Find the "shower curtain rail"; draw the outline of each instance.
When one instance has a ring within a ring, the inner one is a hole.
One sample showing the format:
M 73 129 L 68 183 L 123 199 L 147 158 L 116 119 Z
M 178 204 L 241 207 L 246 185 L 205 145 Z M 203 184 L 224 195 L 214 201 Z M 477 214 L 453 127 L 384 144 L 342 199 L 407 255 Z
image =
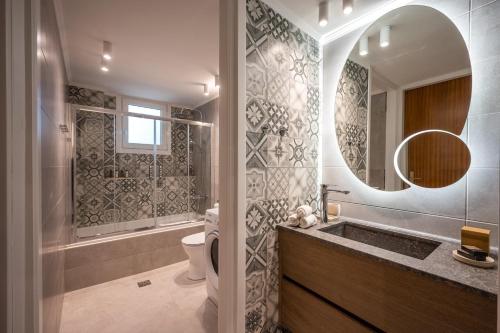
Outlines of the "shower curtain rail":
M 113 115 L 116 116 L 128 116 L 138 118 L 150 119 L 153 120 L 166 121 L 174 123 L 180 123 L 184 124 L 200 126 L 205 127 L 214 127 L 213 123 L 211 123 L 182 119 L 168 117 L 164 117 L 133 113 L 125 112 L 121 112 L 111 111 L 107 109 L 96 107 L 90 107 L 77 105 L 73 104 L 71 109 L 75 112 L 79 110 L 84 111 L 94 112 Z

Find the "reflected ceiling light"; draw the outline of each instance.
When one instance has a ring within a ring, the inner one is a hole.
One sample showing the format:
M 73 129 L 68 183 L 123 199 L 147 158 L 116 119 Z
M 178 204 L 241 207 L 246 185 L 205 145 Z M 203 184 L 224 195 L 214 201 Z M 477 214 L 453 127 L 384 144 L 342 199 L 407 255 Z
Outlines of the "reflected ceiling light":
M 203 85 L 204 89 L 204 95 L 207 96 L 209 95 L 209 92 L 208 85 L 206 84 Z
M 319 12 L 318 23 L 321 27 L 325 27 L 328 23 L 329 15 L 329 5 L 328 0 L 324 0 L 319 3 Z
M 343 0 L 343 11 L 345 15 L 349 15 L 353 10 L 353 0 Z
M 214 85 L 216 89 L 219 89 L 220 87 L 220 79 L 219 75 L 215 75 L 215 85 Z
M 102 56 L 105 60 L 109 60 L 108 61 L 112 59 L 112 46 L 111 42 L 108 41 L 104 41 L 103 44 L 103 52 Z
M 390 42 L 390 31 L 391 27 L 389 26 L 384 26 L 380 31 L 380 47 L 385 47 L 389 46 Z
M 108 64 L 106 62 L 104 58 L 102 58 L 101 63 L 101 68 L 100 66 L 101 71 L 106 72 L 110 71 L 109 70 Z
M 368 53 L 368 37 L 366 36 L 364 36 L 360 39 L 359 44 L 359 55 L 362 56 L 366 56 Z

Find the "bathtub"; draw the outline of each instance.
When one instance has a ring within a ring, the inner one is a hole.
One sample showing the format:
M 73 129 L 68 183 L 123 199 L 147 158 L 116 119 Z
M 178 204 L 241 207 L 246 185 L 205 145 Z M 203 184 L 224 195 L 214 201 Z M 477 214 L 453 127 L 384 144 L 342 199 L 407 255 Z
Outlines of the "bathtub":
M 194 222 L 184 221 L 154 229 L 134 232 L 77 242 L 64 247 L 65 257 L 65 288 L 66 292 L 90 286 L 150 270 L 182 261 L 188 258 L 182 247 L 181 240 L 185 236 L 203 231 L 205 222 Z

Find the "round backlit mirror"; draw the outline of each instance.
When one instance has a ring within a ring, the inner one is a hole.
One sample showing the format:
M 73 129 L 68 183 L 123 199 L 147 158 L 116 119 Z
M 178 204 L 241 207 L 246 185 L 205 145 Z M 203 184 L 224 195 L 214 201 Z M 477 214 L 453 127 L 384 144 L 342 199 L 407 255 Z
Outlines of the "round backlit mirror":
M 427 6 L 410 5 L 393 10 L 377 20 L 362 34 L 346 61 L 338 83 L 335 101 L 335 128 L 341 153 L 349 169 L 362 181 L 372 187 L 387 191 L 403 190 L 410 185 L 399 176 L 406 173 L 408 182 L 424 177 L 426 181 L 413 183 L 425 187 L 443 187 L 454 183 L 466 173 L 470 163 L 470 153 L 461 140 L 458 145 L 467 152 L 459 173 L 456 169 L 456 155 L 440 154 L 440 160 L 413 166 L 412 161 L 420 161 L 430 158 L 426 149 L 408 149 L 396 159 L 400 165 L 401 174 L 397 173 L 394 163 L 396 150 L 406 138 L 426 130 L 439 130 L 460 136 L 466 121 L 471 97 L 471 68 L 468 50 L 464 40 L 458 29 L 445 15 Z M 419 137 L 410 147 L 423 145 L 443 152 L 448 141 L 457 139 L 435 134 Z M 439 175 L 424 169 L 437 163 L 440 167 Z

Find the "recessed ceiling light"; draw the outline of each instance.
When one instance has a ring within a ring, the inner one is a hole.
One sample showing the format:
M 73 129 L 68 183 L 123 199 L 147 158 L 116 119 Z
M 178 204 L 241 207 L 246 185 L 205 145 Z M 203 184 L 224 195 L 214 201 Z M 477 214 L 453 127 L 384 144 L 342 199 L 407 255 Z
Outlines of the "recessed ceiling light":
M 321 27 L 325 27 L 328 23 L 329 15 L 329 5 L 328 0 L 326 0 L 319 3 L 319 10 L 318 23 Z
M 209 95 L 209 91 L 208 86 L 207 84 L 202 85 L 204 86 L 204 95 L 207 96 Z
M 215 83 L 214 85 L 216 89 L 219 89 L 220 87 L 220 79 L 219 75 L 215 75 L 215 80 L 214 78 Z
M 345 15 L 349 15 L 353 10 L 353 0 L 343 0 L 343 11 Z
M 111 42 L 108 41 L 104 41 L 103 44 L 103 52 L 102 57 L 106 60 L 111 60 L 112 58 L 112 46 Z
M 104 59 L 104 57 L 101 62 L 101 68 L 100 66 L 101 71 L 106 72 L 110 71 L 109 70 L 109 69 L 108 65 Z
M 384 26 L 380 31 L 380 47 L 386 47 L 390 45 L 390 26 Z
M 360 56 L 364 56 L 368 55 L 368 37 L 364 36 L 360 39 L 359 44 L 359 54 Z

